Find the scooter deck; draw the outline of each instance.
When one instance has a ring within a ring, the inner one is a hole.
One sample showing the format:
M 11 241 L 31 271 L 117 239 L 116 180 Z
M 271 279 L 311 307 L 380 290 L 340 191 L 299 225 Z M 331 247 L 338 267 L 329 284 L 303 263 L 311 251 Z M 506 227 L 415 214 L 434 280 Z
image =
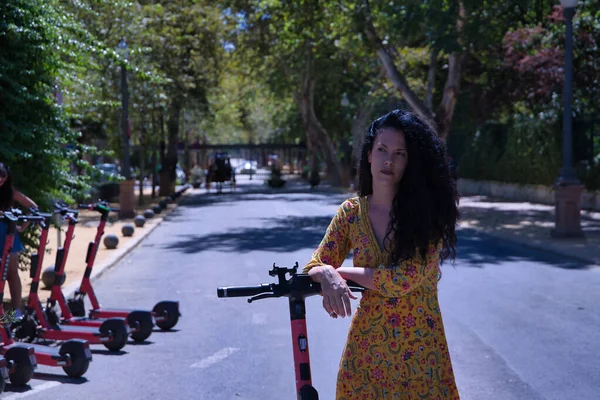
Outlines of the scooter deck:
M 92 309 L 89 313 L 90 317 L 97 319 L 98 318 L 110 318 L 117 317 L 126 318 L 130 313 L 134 311 L 138 311 L 134 309 L 130 309 L 110 308 L 111 309 L 103 308 L 98 309 Z M 139 310 L 139 311 L 152 312 L 147 310 Z
M 86 327 L 94 327 L 99 328 L 107 319 L 96 319 L 85 317 L 73 317 L 69 319 L 61 319 L 61 326 Z
M 35 354 L 38 363 L 43 365 L 58 366 L 65 366 L 69 364 L 69 355 L 61 355 L 58 348 L 50 347 L 45 345 L 37 344 L 29 344 L 34 347 Z
M 103 335 L 97 327 L 77 326 L 60 325 L 53 328 L 42 328 L 38 330 L 38 336 L 43 339 L 62 341 L 76 338 L 86 340 L 91 344 L 103 344 L 106 342 L 110 341 L 110 337 Z

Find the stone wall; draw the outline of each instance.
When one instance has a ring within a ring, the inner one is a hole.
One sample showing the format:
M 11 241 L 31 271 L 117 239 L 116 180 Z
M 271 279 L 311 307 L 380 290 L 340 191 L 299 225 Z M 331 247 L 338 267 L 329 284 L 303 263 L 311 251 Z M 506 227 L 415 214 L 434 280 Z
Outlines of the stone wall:
M 492 181 L 479 181 L 461 178 L 458 182 L 458 189 L 461 196 L 479 195 L 493 197 L 508 200 L 554 205 L 554 191 L 552 187 L 541 185 L 528 185 L 508 183 Z M 589 192 L 584 190 L 582 197 L 582 209 L 600 211 L 600 192 Z

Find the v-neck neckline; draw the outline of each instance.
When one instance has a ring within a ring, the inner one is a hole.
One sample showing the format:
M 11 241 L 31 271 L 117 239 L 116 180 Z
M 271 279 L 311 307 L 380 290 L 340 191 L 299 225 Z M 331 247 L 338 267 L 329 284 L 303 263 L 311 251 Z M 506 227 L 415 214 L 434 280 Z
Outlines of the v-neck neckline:
M 361 212 L 366 225 L 368 234 L 372 242 L 375 243 L 375 247 L 378 254 L 378 259 L 383 260 L 384 253 L 386 253 L 379 243 L 375 234 L 374 229 L 372 223 L 370 219 L 369 206 L 369 201 L 367 196 L 365 196 L 360 198 L 361 202 Z

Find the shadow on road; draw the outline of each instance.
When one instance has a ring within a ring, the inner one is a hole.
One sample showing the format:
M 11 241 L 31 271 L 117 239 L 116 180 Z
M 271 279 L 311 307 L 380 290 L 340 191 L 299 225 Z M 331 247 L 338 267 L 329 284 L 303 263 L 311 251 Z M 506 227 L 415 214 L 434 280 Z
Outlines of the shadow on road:
M 581 261 L 530 249 L 520 245 L 500 240 L 484 233 L 479 232 L 472 229 L 459 229 L 458 236 L 457 255 L 456 262 L 470 267 L 481 268 L 494 264 L 529 261 L 534 262 L 541 262 L 556 267 L 567 269 L 586 269 L 590 267 Z
M 119 351 L 101 350 L 93 349 L 95 350 L 91 350 L 92 354 L 102 355 L 113 356 L 122 356 L 128 354 L 127 352 L 121 350 Z
M 88 379 L 84 377 L 78 378 L 73 378 L 63 375 L 47 373 L 37 373 L 37 371 L 34 375 L 34 379 L 46 381 L 54 381 L 59 382 L 65 384 L 74 384 L 79 385 L 88 382 Z
M 28 385 L 16 386 L 18 385 L 13 385 L 8 382 L 7 383 L 3 392 L 1 393 L 25 393 L 33 389 L 32 386 Z M 19 397 L 23 397 L 21 396 L 16 396 Z
M 166 248 L 178 250 L 188 254 L 206 251 L 232 251 L 242 253 L 254 251 L 289 252 L 307 248 L 316 248 L 320 242 L 333 216 L 302 217 L 296 216 L 272 218 L 262 218 L 262 227 L 245 228 L 224 233 L 205 235 L 180 235 L 178 240 L 174 243 L 167 245 Z
M 341 190 L 333 187 L 317 187 L 313 189 L 303 184 L 296 184 L 286 188 L 278 189 L 273 189 L 261 186 L 251 187 L 245 187 L 234 192 L 225 192 L 221 194 L 211 193 L 204 193 L 186 196 L 179 204 L 183 207 L 204 207 L 216 204 L 235 202 L 262 201 L 272 201 L 283 200 L 291 202 L 310 201 L 321 201 L 332 202 L 337 205 L 341 204 L 344 194 L 347 198 L 355 196 L 351 193 L 345 193 Z M 333 196 L 338 193 L 341 197 Z

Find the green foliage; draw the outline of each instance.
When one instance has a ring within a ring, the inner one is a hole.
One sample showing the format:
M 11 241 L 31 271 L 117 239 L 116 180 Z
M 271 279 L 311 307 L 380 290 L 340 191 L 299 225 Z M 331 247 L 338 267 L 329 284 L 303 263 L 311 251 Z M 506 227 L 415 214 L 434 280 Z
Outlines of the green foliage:
M 545 120 L 541 115 L 516 115 L 509 125 L 488 125 L 474 135 L 471 145 L 460 161 L 460 175 L 466 178 L 528 184 L 540 184 L 549 185 L 553 184 L 557 177 L 561 162 L 560 131 L 555 120 Z
M 83 32 L 71 15 L 63 10 L 58 1 L 26 0 L 8 0 L 0 4 L 0 109 L 0 159 L 11 167 L 15 187 L 31 198 L 44 210 L 49 210 L 55 200 L 71 201 L 89 188 L 86 173 L 80 175 L 75 172 L 87 170 L 88 166 L 81 156 L 85 152 L 92 153 L 95 149 L 79 144 L 79 135 L 70 128 L 70 114 L 68 109 L 64 109 L 55 104 L 54 91 L 56 81 L 68 82 L 73 78 L 73 74 L 84 65 L 81 53 L 77 48 L 77 36 Z M 36 239 L 31 229 L 21 236 L 26 245 L 35 245 Z M 22 257 L 22 267 L 27 265 L 26 257 Z
M 64 21 L 69 19 L 70 15 L 64 15 L 55 3 L 46 1 L 11 0 L 0 5 L 0 14 L 4 15 L 0 23 L 0 117 L 2 144 L 0 148 L 0 158 L 11 166 L 16 186 L 46 209 L 54 199 L 67 199 L 85 186 L 84 178 L 72 175 L 71 166 L 84 167 L 77 155 L 83 150 L 78 144 L 78 135 L 69 128 L 68 115 L 55 104 L 53 97 L 55 81 L 64 65 L 62 49 L 64 28 Z

